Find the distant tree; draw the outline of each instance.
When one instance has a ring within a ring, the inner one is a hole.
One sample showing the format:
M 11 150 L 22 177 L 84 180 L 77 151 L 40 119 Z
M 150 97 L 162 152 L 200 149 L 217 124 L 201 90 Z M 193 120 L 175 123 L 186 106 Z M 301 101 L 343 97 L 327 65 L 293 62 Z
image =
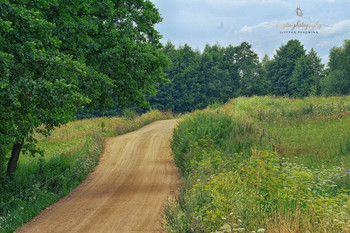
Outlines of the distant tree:
M 331 49 L 330 54 L 330 59 L 328 65 L 329 66 L 328 75 L 321 81 L 322 91 L 325 95 L 346 95 L 350 94 L 350 40 L 345 40 L 343 47 L 335 47 Z
M 350 88 L 349 81 L 344 71 L 340 70 L 334 70 L 329 73 L 322 81 L 322 85 L 323 93 L 327 96 L 341 95 L 345 95 L 350 94 L 349 89 Z
M 235 47 L 231 45 L 227 47 L 223 47 L 217 44 L 212 46 L 207 44 L 202 54 L 193 50 L 191 47 L 186 44 L 176 49 L 174 45 L 169 42 L 163 50 L 173 63 L 169 68 L 165 70 L 169 82 L 162 86 L 158 86 L 158 94 L 154 97 L 149 97 L 152 107 L 158 108 L 164 110 L 170 109 L 175 112 L 185 112 L 203 108 L 212 103 L 221 102 L 225 102 L 232 98 L 242 95 L 263 95 L 268 93 L 268 83 L 267 76 L 264 69 L 260 63 L 257 54 L 252 51 L 250 43 L 244 42 L 240 45 Z
M 267 90 L 268 84 L 265 76 L 263 75 L 264 73 L 262 66 L 259 62 L 258 55 L 251 49 L 251 45 L 246 42 L 242 42 L 239 46 L 235 47 L 236 52 L 234 58 L 235 69 L 237 73 L 240 85 L 240 94 L 244 96 L 261 95 L 267 94 Z
M 324 72 L 324 66 L 321 62 L 321 58 L 318 57 L 316 52 L 312 49 L 307 55 L 302 57 L 298 59 L 297 63 L 291 77 L 289 86 L 292 96 L 297 97 L 303 97 L 313 95 L 319 95 L 321 91 L 320 88 L 320 80 Z
M 224 57 L 224 48 L 217 44 L 212 46 L 207 44 L 205 48 L 201 57 L 199 72 L 199 76 L 200 96 L 198 96 L 198 108 L 205 108 L 208 104 L 228 100 L 231 92 L 230 81 L 229 73 L 222 68 Z
M 163 52 L 170 59 L 172 64 L 167 68 L 164 71 L 168 80 L 165 84 L 157 86 L 157 94 L 154 96 L 149 96 L 148 99 L 150 102 L 152 107 L 164 110 L 171 110 L 175 112 L 184 112 L 193 110 L 199 95 L 199 91 L 198 70 L 200 58 L 199 52 L 194 51 L 191 47 L 186 44 L 176 49 L 174 45 L 169 42 L 164 46 Z
M 261 65 L 261 76 L 265 83 L 265 89 L 264 94 L 271 94 L 271 81 L 270 76 L 272 75 L 268 72 L 270 71 L 271 72 L 272 70 L 271 66 L 273 65 L 273 60 L 271 60 L 267 54 L 265 54 L 262 60 Z
M 291 81 L 291 78 L 298 61 L 301 57 L 305 56 L 305 49 L 301 44 L 299 40 L 290 40 L 286 45 L 282 45 L 277 51 L 271 64 L 268 71 L 271 82 L 271 90 L 272 94 L 279 95 L 292 95 L 292 89 L 289 85 Z
M 266 67 L 268 64 L 269 62 L 270 64 L 271 60 L 267 54 L 265 54 L 263 58 L 261 63 L 262 65 L 262 66 Z

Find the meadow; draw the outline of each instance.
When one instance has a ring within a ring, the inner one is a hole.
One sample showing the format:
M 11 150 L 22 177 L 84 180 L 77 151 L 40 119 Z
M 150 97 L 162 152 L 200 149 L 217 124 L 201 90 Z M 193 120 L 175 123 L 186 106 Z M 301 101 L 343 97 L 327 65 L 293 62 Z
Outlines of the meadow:
M 145 125 L 157 120 L 173 118 L 172 113 L 162 113 L 156 110 L 152 110 L 140 116 L 137 115 L 134 111 L 126 110 L 123 117 L 99 118 L 85 120 L 75 121 L 54 130 L 52 134 L 48 137 L 37 135 L 38 143 L 39 148 L 44 151 L 44 156 L 37 156 L 21 155 L 15 176 L 11 179 L 4 177 L 0 177 L 1 186 L 0 189 L 0 232 L 12 232 L 17 228 L 38 214 L 39 212 L 69 193 L 69 191 L 79 185 L 93 170 L 96 165 L 103 150 L 103 143 L 105 138 L 124 134 L 140 128 Z
M 280 97 L 268 97 L 236 98 L 223 105 L 214 104 L 203 111 L 198 111 L 186 117 L 175 129 L 172 144 L 175 161 L 182 174 L 182 184 L 181 193 L 176 200 L 170 200 L 165 209 L 165 227 L 168 232 L 350 232 L 350 96 L 343 97 L 291 99 Z

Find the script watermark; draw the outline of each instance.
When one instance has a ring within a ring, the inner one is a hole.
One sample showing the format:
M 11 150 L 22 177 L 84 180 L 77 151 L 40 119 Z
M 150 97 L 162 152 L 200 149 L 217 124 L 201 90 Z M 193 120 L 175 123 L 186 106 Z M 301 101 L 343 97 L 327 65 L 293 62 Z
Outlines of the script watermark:
M 304 13 L 300 7 L 299 6 L 296 10 L 296 12 L 297 16 L 301 18 L 294 23 L 286 22 L 278 24 L 272 25 L 273 26 L 278 29 L 280 29 L 280 34 L 319 34 L 320 30 L 326 27 L 331 27 L 331 26 L 324 24 L 320 23 L 320 20 L 316 21 L 316 22 L 312 21 L 310 17 L 304 17 Z

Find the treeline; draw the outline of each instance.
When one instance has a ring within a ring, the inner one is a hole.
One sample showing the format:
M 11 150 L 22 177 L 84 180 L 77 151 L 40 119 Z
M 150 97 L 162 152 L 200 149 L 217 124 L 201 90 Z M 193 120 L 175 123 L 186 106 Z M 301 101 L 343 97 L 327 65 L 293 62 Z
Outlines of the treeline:
M 297 97 L 324 95 L 343 95 L 350 94 L 350 40 L 346 40 L 342 47 L 330 49 L 330 60 L 327 68 L 322 64 L 321 59 L 313 49 L 307 52 L 299 40 L 290 40 L 286 45 L 282 45 L 276 52 L 273 58 L 269 58 L 266 54 L 260 63 L 258 56 L 246 41 L 237 46 L 230 45 L 226 47 L 216 45 L 207 45 L 202 53 L 194 50 L 186 44 L 177 48 L 169 41 L 163 49 L 164 53 L 173 62 L 165 71 L 169 81 L 164 85 L 157 87 L 157 95 L 148 98 L 152 107 L 162 110 L 171 110 L 177 113 L 190 111 L 203 108 L 212 103 L 223 102 L 239 96 L 270 95 Z

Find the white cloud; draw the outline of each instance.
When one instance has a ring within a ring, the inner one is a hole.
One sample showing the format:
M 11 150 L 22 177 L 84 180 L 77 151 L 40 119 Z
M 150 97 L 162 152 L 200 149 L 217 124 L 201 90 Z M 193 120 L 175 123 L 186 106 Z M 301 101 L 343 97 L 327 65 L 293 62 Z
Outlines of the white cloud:
M 239 32 L 243 33 L 247 33 L 252 32 L 252 31 L 260 28 L 265 28 L 270 27 L 273 25 L 267 22 L 262 22 L 258 24 L 253 26 L 248 26 L 246 25 L 241 28 Z
M 205 0 L 205 3 L 211 5 L 231 5 L 245 3 L 250 3 L 254 2 L 263 3 L 276 3 L 281 1 L 279 0 Z
M 252 26 L 248 26 L 246 25 L 242 27 L 239 31 L 241 33 L 246 33 L 251 32 L 255 30 L 264 28 L 267 29 L 278 29 L 277 26 L 278 25 L 283 25 L 287 23 L 294 24 L 299 19 L 295 18 L 291 18 L 291 19 L 280 21 L 275 20 L 270 22 L 266 21 L 260 23 Z
M 350 19 L 342 21 L 341 21 L 335 24 L 331 25 L 328 27 L 323 28 L 321 32 L 324 35 L 329 35 L 344 34 L 348 34 L 349 36 L 350 28 Z
M 206 43 L 213 44 L 217 42 L 224 46 L 229 44 L 238 45 L 243 41 L 247 41 L 252 45 L 254 49 L 261 57 L 266 53 L 271 56 L 274 54 L 276 49 L 285 44 L 291 39 L 299 39 L 306 49 L 314 48 L 326 63 L 330 48 L 334 46 L 341 46 L 345 39 L 350 39 L 350 0 L 309 0 L 307 1 L 295 0 L 181 0 L 173 1 L 151 0 L 159 7 L 164 19 L 157 27 L 164 36 L 163 42 L 170 40 L 177 45 L 187 43 L 194 48 L 204 49 Z M 317 31 L 320 33 L 316 35 L 298 35 L 280 34 L 284 29 L 276 27 L 276 24 L 282 24 L 288 22 L 294 25 L 299 19 L 307 23 L 314 23 L 327 24 L 333 27 L 324 27 Z M 295 14 L 295 9 L 300 6 L 305 13 L 303 20 Z

